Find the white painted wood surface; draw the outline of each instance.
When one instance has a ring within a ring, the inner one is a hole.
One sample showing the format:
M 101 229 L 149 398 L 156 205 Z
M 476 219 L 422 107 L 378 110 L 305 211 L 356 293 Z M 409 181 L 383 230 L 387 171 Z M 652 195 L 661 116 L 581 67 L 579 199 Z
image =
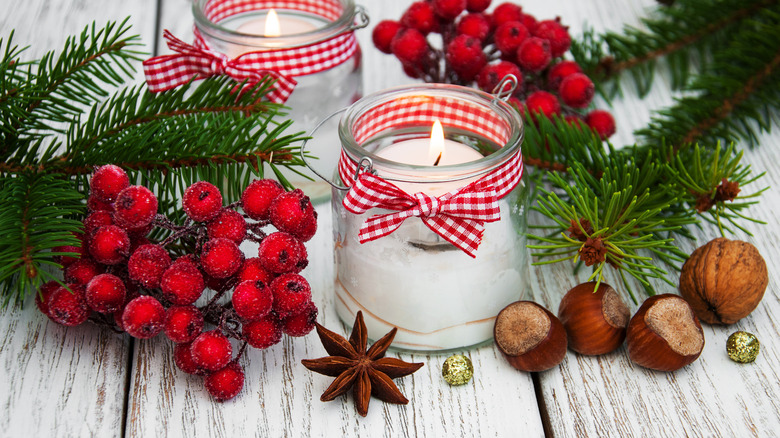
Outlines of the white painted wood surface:
M 731 327 L 705 327 L 706 345 L 701 359 L 676 373 L 653 373 L 630 364 L 625 349 L 597 358 L 569 354 L 561 366 L 537 375 L 541 412 L 530 374 L 514 371 L 491 345 L 468 351 L 476 369 L 475 380 L 462 387 L 449 387 L 440 377 L 441 364 L 448 355 L 396 354 L 405 360 L 426 362 L 426 366 L 413 375 L 396 381 L 411 403 L 406 406 L 387 405 L 373 399 L 366 419 L 356 415 L 350 395 L 325 404 L 317 400 L 332 379 L 305 371 L 299 360 L 326 355 L 315 335 L 285 341 L 266 351 L 249 350 L 243 360 L 247 377 L 244 390 L 238 398 L 222 404 L 210 400 L 199 378 L 180 373 L 172 362 L 172 345 L 163 338 L 135 342 L 90 326 L 68 330 L 50 323 L 30 307 L 0 312 L 0 361 L 4 374 L 0 382 L 0 435 L 111 436 L 379 436 L 567 436 L 778 436 L 780 432 L 780 354 L 780 307 L 778 275 L 771 262 L 780 258 L 780 225 L 772 212 L 780 200 L 777 190 L 768 190 L 750 214 L 770 224 L 749 227 L 756 237 L 736 236 L 754 243 L 770 265 L 770 284 L 763 302 L 753 314 Z M 33 44 L 32 55 L 60 46 L 65 37 L 95 19 L 98 23 L 131 15 L 135 33 L 141 34 L 149 49 L 165 27 L 187 41 L 192 24 L 189 0 L 51 2 L 36 0 L 19 3 L 1 0 L 5 14 L 0 20 L 0 35 L 15 27 L 17 42 Z M 575 35 L 587 24 L 599 30 L 620 28 L 624 23 L 635 24 L 655 1 L 606 0 L 546 2 L 535 0 L 521 2 L 524 9 L 542 19 L 560 15 Z M 323 325 L 346 332 L 336 317 L 331 295 L 332 263 L 329 205 L 320 205 L 320 231 L 308 246 L 311 264 L 304 275 L 311 281 Z M 661 75 L 647 98 L 639 100 L 628 85 L 625 97 L 614 102 L 618 128 L 615 144 L 633 143 L 632 130 L 647 124 L 651 111 L 671 103 L 668 80 Z M 358 32 L 364 55 L 364 91 L 368 93 L 409 82 L 395 59 L 372 48 L 369 29 Z M 569 265 L 532 267 L 533 298 L 555 312 L 562 294 L 585 277 L 573 277 Z M 780 134 L 763 135 L 761 147 L 744 154 L 757 172 L 768 171 L 760 186 L 780 187 Z M 755 364 L 741 365 L 730 361 L 724 352 L 727 335 L 741 329 L 755 333 L 762 342 L 762 352 Z M 363 0 L 374 24 L 385 18 L 397 19 L 410 1 Z M 717 234 L 707 225 L 698 235 L 700 245 Z M 154 30 L 158 3 L 160 28 Z M 675 292 L 671 287 L 661 285 L 661 292 Z M 698 244 L 685 242 L 687 250 Z

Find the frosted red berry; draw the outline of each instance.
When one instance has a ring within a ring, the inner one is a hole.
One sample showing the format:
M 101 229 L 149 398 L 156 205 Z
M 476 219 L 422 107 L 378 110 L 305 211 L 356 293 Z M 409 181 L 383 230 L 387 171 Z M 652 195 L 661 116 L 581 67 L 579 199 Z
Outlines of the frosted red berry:
M 588 106 L 592 100 L 595 90 L 595 86 L 588 76 L 582 73 L 574 73 L 564 78 L 559 87 L 559 94 L 562 100 L 565 104 L 574 108 L 584 108 Z
M 151 338 L 157 335 L 164 329 L 166 312 L 161 303 L 156 299 L 150 296 L 140 296 L 128 302 L 125 307 L 122 316 L 122 326 L 127 333 L 136 338 L 145 339 Z
M 515 76 L 518 81 L 517 89 L 521 88 L 523 81 L 523 76 L 521 71 L 518 66 L 511 62 L 505 61 L 497 62 L 499 63 L 486 65 L 480 72 L 477 77 L 477 83 L 480 89 L 489 93 L 492 93 L 503 78 L 510 74 Z
M 176 343 L 186 343 L 192 341 L 201 334 L 204 324 L 204 320 L 202 312 L 197 307 L 190 305 L 184 306 L 171 306 L 166 312 L 164 327 L 164 331 L 167 337 L 172 341 Z
M 232 354 L 232 346 L 226 336 L 217 330 L 214 330 L 202 333 L 194 340 L 190 346 L 193 361 L 201 368 L 210 371 L 215 371 L 222 368 L 227 365 L 231 358 Z
M 94 231 L 89 241 L 88 248 L 91 256 L 99 263 L 106 265 L 115 265 L 121 263 L 128 257 L 130 250 L 130 238 L 125 230 L 115 225 L 103 226 Z
M 547 83 L 549 88 L 557 91 L 563 79 L 572 74 L 582 72 L 582 70 L 578 63 L 568 60 L 563 60 L 551 66 L 547 74 Z
M 216 217 L 221 212 L 223 200 L 221 193 L 217 187 L 210 183 L 205 181 L 200 181 L 193 184 L 186 189 L 182 198 L 182 207 L 186 214 L 193 220 L 199 222 L 206 222 Z
M 78 260 L 77 260 L 66 267 L 64 271 L 64 278 L 66 282 L 85 285 L 94 277 L 105 272 L 105 268 L 90 259 L 83 258 Z
M 372 32 L 372 41 L 375 47 L 385 54 L 392 54 L 391 46 L 391 42 L 396 33 L 400 30 L 402 26 L 399 22 L 392 20 L 382 20 L 374 28 Z
M 461 17 L 457 24 L 456 31 L 459 34 L 469 35 L 483 42 L 486 40 L 490 32 L 490 21 L 488 17 L 480 13 L 470 13 Z
M 76 326 L 81 324 L 87 320 L 90 312 L 84 297 L 84 286 L 77 284 L 68 284 L 69 290 L 62 286 L 53 291 L 48 300 L 48 315 L 50 319 L 60 324 L 67 326 Z
M 299 189 L 284 193 L 276 197 L 270 206 L 269 211 L 271 223 L 280 231 L 286 232 L 295 235 L 299 230 L 311 216 L 316 216 L 316 212 L 308 197 Z
M 466 8 L 467 4 L 467 0 L 431 0 L 431 1 L 435 14 L 446 20 L 452 21 L 462 13 Z
M 200 262 L 202 269 L 209 275 L 218 279 L 224 279 L 236 273 L 243 263 L 244 256 L 236 243 L 229 239 L 224 238 L 210 239 L 203 245 Z
M 87 207 L 88 211 L 103 211 L 114 212 L 113 202 L 109 202 L 103 201 L 94 196 L 89 196 L 87 199 Z
M 69 255 L 60 255 L 54 256 L 54 261 L 60 264 L 64 268 L 68 266 L 74 262 L 86 256 L 88 257 L 88 251 L 85 245 L 80 247 L 68 245 L 63 246 L 59 246 L 52 248 L 52 253 L 75 253 L 75 256 Z
M 113 202 L 122 190 L 129 186 L 129 178 L 125 171 L 116 165 L 109 164 L 97 168 L 90 179 L 89 183 L 90 187 L 90 195 L 95 197 L 99 200 L 105 202 Z
M 194 303 L 202 294 L 205 288 L 205 282 L 203 276 L 194 262 L 187 259 L 180 258 L 164 271 L 161 278 L 160 285 L 164 298 L 173 304 L 178 305 L 186 305 Z
M 226 401 L 233 398 L 240 393 L 243 387 L 245 378 L 243 369 L 237 362 L 233 361 L 223 368 L 208 374 L 205 379 L 205 386 L 210 395 L 216 400 L 220 402 Z
M 119 193 L 114 204 L 114 211 L 113 218 L 115 223 L 121 227 L 137 229 L 149 225 L 153 220 L 157 212 L 158 205 L 158 201 L 155 195 L 148 188 L 141 186 L 129 186 Z
M 540 113 L 550 119 L 553 115 L 560 114 L 560 103 L 557 97 L 548 92 L 540 90 L 533 93 L 526 98 L 526 107 L 531 114 L 536 114 Z
M 237 273 L 236 278 L 239 283 L 246 281 L 261 281 L 264 283 L 269 284 L 275 278 L 275 274 L 263 267 L 263 261 L 258 257 L 254 257 L 246 259 Z
M 571 45 L 571 38 L 566 27 L 561 24 L 559 18 L 555 20 L 546 20 L 539 22 L 534 30 L 534 35 L 547 40 L 550 42 L 550 48 L 553 57 L 559 57 L 567 51 Z
M 416 29 L 410 28 L 403 28 L 398 31 L 392 40 L 391 45 L 392 52 L 403 64 L 417 65 L 421 63 L 425 57 L 428 50 L 428 44 L 423 34 Z
M 606 139 L 611 136 L 616 132 L 615 121 L 613 117 L 609 112 L 602 110 L 592 110 L 585 118 L 585 123 L 600 136 L 601 139 Z
M 282 275 L 273 280 L 270 286 L 273 296 L 273 309 L 281 318 L 301 311 L 311 300 L 311 289 L 309 284 L 304 277 L 297 274 L 290 273 Z
M 243 321 L 251 321 L 259 319 L 269 314 L 272 309 L 273 301 L 273 296 L 267 284 L 261 281 L 246 281 L 239 284 L 234 290 L 232 297 L 232 301 L 235 312 Z
M 530 34 L 524 25 L 518 21 L 510 21 L 499 25 L 495 32 L 494 37 L 496 47 L 504 54 L 513 58 L 518 48 L 530 35 Z
M 484 12 L 491 4 L 491 0 L 467 0 L 467 4 L 466 7 L 467 11 L 474 13 Z
M 527 28 L 529 32 L 533 33 L 536 29 L 538 25 L 536 18 L 532 15 L 523 13 L 519 21 Z
M 250 346 L 259 349 L 264 349 L 276 344 L 281 340 L 282 334 L 281 324 L 275 314 L 270 314 L 265 317 L 255 321 L 244 323 L 242 327 L 242 334 Z
M 307 253 L 305 247 L 300 241 L 290 234 L 282 232 L 276 232 L 267 236 L 260 244 L 258 251 L 258 255 L 264 268 L 269 271 L 277 274 L 293 272 L 297 273 L 304 269 L 308 264 Z
M 241 205 L 244 213 L 254 220 L 265 220 L 269 219 L 269 208 L 272 202 L 276 197 L 284 192 L 284 188 L 276 181 L 267 179 L 256 180 L 249 184 L 242 194 L 241 199 Z
M 245 239 L 247 232 L 247 223 L 243 216 L 235 210 L 225 208 L 220 211 L 218 215 L 207 224 L 207 231 L 209 239 L 222 238 L 227 238 L 239 244 Z
M 84 236 L 90 236 L 99 228 L 103 226 L 114 225 L 113 216 L 111 212 L 102 210 L 98 210 L 100 211 L 95 211 L 86 216 L 83 221 L 84 229 Z
M 521 7 L 512 3 L 506 2 L 496 6 L 491 15 L 494 29 L 507 22 L 513 21 L 518 22 L 521 20 L 523 14 Z
M 180 343 L 175 346 L 173 355 L 176 366 L 184 372 L 189 374 L 200 375 L 205 375 L 206 371 L 197 365 L 192 358 L 191 348 L 191 343 Z
M 48 301 L 54 291 L 58 289 L 61 285 L 57 281 L 52 280 L 41 285 L 38 289 L 35 294 L 35 302 L 37 307 L 41 313 L 48 316 Z
M 550 49 L 550 45 L 548 41 L 537 37 L 530 37 L 521 43 L 517 50 L 517 54 L 516 58 L 519 65 L 523 71 L 538 73 L 545 69 L 549 64 L 552 58 Z
M 138 283 L 144 288 L 151 289 L 160 287 L 160 282 L 163 274 L 171 264 L 170 256 L 164 248 L 158 245 L 152 244 L 147 244 L 139 247 L 133 252 L 127 263 L 129 278 Z
M 426 35 L 437 30 L 438 24 L 433 5 L 427 1 L 417 1 L 412 3 L 402 15 L 399 23 L 404 27 L 413 29 L 419 31 L 422 35 Z
M 113 313 L 125 304 L 126 291 L 126 287 L 123 281 L 118 277 L 114 275 L 105 273 L 96 276 L 86 285 L 85 295 L 86 303 L 92 310 L 103 313 Z
M 297 229 L 292 234 L 302 242 L 306 242 L 310 240 L 316 233 L 317 229 L 317 214 L 314 210 L 313 213 L 309 215 L 306 215 L 299 225 Z
M 474 79 L 487 62 L 487 58 L 482 49 L 481 41 L 469 35 L 457 35 L 449 44 L 446 49 L 446 58 L 451 67 L 463 81 L 470 81 Z
M 311 302 L 307 305 L 302 310 L 285 318 L 282 324 L 284 333 L 290 336 L 298 337 L 303 336 L 311 332 L 314 327 L 318 313 L 318 308 Z

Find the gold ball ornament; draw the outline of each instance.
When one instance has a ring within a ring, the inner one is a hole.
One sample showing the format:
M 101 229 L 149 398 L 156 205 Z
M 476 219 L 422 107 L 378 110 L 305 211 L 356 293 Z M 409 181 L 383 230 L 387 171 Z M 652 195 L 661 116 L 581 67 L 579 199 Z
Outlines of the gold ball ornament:
M 747 363 L 755 361 L 760 349 L 760 343 L 756 336 L 750 333 L 742 331 L 737 331 L 728 337 L 726 345 L 727 354 L 733 361 L 741 363 Z
M 464 355 L 456 354 L 446 359 L 442 367 L 442 376 L 449 384 L 454 386 L 468 383 L 472 377 L 474 371 L 472 363 L 470 359 Z

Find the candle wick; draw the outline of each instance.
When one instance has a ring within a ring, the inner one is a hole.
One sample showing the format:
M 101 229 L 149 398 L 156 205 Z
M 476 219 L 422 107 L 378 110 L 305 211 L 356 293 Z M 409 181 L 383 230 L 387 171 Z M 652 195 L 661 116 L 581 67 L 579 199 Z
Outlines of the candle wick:
M 439 163 L 442 157 L 442 153 L 440 152 L 438 156 L 433 165 L 434 166 L 438 166 Z

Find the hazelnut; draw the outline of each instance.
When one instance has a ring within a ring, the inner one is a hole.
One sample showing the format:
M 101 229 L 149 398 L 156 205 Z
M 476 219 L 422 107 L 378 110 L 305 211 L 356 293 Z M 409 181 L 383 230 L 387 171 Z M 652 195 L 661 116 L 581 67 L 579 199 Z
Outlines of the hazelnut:
M 567 345 L 566 333 L 559 319 L 545 308 L 533 302 L 527 301 L 519 301 L 510 304 L 498 313 L 494 328 L 494 334 L 496 345 L 512 366 L 519 370 L 534 372 L 547 370 L 561 363 L 565 356 Z
M 683 265 L 681 272 L 679 289 L 682 296 L 689 302 L 695 313 L 702 321 L 711 324 L 733 324 L 753 311 L 762 299 L 768 284 L 768 273 L 766 264 L 756 248 L 748 242 L 717 238 L 695 250 Z
M 558 315 L 567 333 L 569 348 L 578 353 L 586 355 L 598 355 L 611 352 L 620 347 L 626 336 L 626 327 L 631 316 L 629 309 L 615 290 L 607 284 L 601 282 L 595 292 L 596 282 L 588 282 L 576 286 L 567 292 L 560 303 Z
M 647 368 L 662 371 L 674 371 L 695 361 L 702 352 L 705 341 L 703 331 L 698 319 L 688 303 L 678 295 L 668 294 L 663 294 L 650 297 L 643 303 L 628 324 L 626 341 L 630 359 L 637 364 Z

